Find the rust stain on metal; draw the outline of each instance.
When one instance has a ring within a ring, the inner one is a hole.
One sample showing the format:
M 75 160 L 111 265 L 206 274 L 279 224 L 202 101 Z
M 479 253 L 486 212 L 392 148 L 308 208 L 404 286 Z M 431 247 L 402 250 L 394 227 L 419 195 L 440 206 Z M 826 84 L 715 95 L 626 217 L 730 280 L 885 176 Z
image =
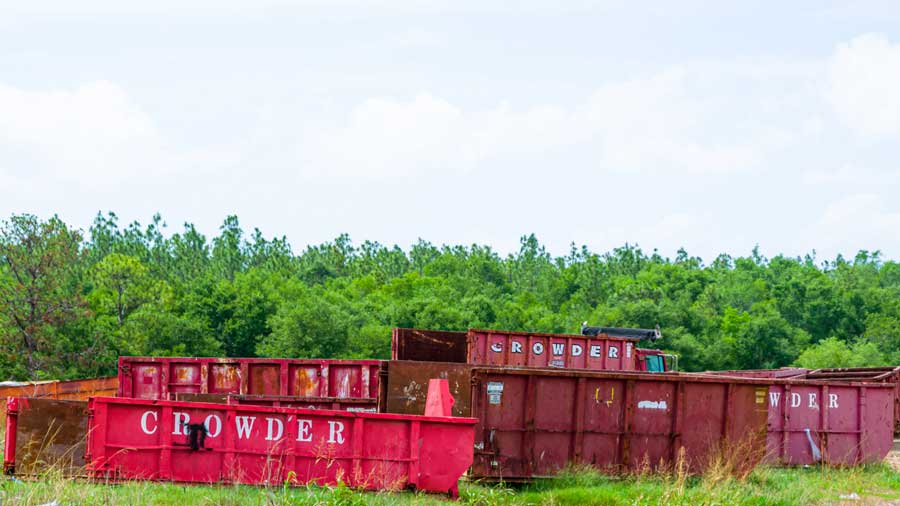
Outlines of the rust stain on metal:
M 387 366 L 387 381 L 381 381 L 380 387 L 383 391 L 381 398 L 384 405 L 381 410 L 390 413 L 424 415 L 428 383 L 430 379 L 448 379 L 451 394 L 455 402 L 452 409 L 453 416 L 469 416 L 471 403 L 471 366 L 467 364 L 408 361 L 390 361 Z
M 313 369 L 304 367 L 299 367 L 295 369 L 292 392 L 296 396 L 313 396 L 319 394 L 319 384 L 317 371 Z
M 47 469 L 57 469 L 67 476 L 78 474 L 84 466 L 85 440 L 88 414 L 86 402 L 29 398 L 23 398 L 19 403 L 17 415 L 15 473 L 19 475 L 35 475 Z
M 214 389 L 218 392 L 238 392 L 241 384 L 241 378 L 240 367 L 230 364 L 222 364 L 224 365 L 212 367 L 213 375 L 213 383 Z

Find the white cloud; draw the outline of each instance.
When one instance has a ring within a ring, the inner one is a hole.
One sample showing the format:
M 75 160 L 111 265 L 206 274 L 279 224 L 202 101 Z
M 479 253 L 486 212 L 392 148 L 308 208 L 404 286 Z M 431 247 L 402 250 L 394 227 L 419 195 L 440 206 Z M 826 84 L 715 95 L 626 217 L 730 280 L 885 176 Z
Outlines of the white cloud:
M 160 136 L 148 115 L 130 99 L 121 87 L 107 81 L 97 81 L 72 90 L 48 91 L 28 91 L 0 84 L 0 148 L 5 154 L 0 160 L 0 173 L 6 172 L 7 177 L 28 178 L 33 177 L 56 178 L 98 185 L 121 180 L 129 175 L 153 173 L 164 169 L 165 165 Z
M 875 193 L 855 193 L 843 197 L 826 206 L 819 219 L 799 236 L 803 244 L 797 249 L 808 251 L 815 249 L 826 254 L 826 258 L 838 253 L 851 256 L 861 249 L 881 250 L 890 258 L 895 258 L 900 251 L 900 244 L 896 232 L 900 226 L 900 212 L 890 207 L 883 196 Z
M 882 170 L 865 167 L 850 165 L 845 165 L 832 170 L 813 170 L 805 171 L 802 175 L 802 181 L 807 184 L 820 185 L 834 184 L 843 185 L 857 184 L 858 185 L 874 185 L 895 184 L 900 182 L 900 171 L 896 170 L 892 171 Z
M 354 108 L 342 125 L 320 132 L 303 142 L 304 168 L 308 173 L 358 177 L 404 176 L 434 169 L 467 171 L 503 160 L 520 161 L 566 149 L 582 149 L 586 152 L 587 167 L 599 170 L 645 171 L 674 170 L 693 173 L 730 172 L 744 169 L 759 162 L 768 140 L 715 141 L 711 131 L 731 128 L 719 123 L 726 118 L 718 109 L 721 105 L 693 96 L 686 85 L 689 78 L 684 70 L 674 69 L 648 78 L 631 80 L 601 87 L 576 106 L 536 105 L 518 111 L 505 102 L 487 110 L 470 110 L 424 92 L 407 101 L 385 98 L 369 99 Z
M 840 44 L 832 57 L 830 73 L 831 88 L 829 97 L 837 113 L 848 126 L 862 135 L 871 138 L 900 137 L 900 44 L 891 44 L 883 34 L 867 34 L 855 38 L 848 43 Z

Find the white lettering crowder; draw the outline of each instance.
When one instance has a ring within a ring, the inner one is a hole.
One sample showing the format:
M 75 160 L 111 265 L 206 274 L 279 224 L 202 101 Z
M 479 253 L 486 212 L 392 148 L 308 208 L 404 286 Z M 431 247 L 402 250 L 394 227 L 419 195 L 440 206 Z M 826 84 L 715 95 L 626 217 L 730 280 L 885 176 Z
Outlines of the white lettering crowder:
M 551 351 L 554 356 L 563 356 L 565 353 L 565 343 L 555 342 L 551 344 Z M 584 346 L 580 344 L 571 343 L 570 355 L 574 357 L 581 356 L 584 352 Z M 600 358 L 602 353 L 602 345 L 591 345 L 589 351 L 590 358 Z M 516 341 L 512 341 L 510 345 L 510 353 L 519 354 L 523 353 L 523 343 Z M 531 351 L 535 355 L 542 355 L 545 350 L 544 344 L 540 342 L 533 342 Z M 608 349 L 608 358 L 619 358 L 619 347 L 615 345 L 610 345 Z M 503 342 L 495 342 L 490 345 L 491 351 L 495 353 L 503 353 Z
M 235 416 L 235 427 L 238 439 L 250 439 L 257 416 Z M 277 441 L 283 438 L 285 429 L 283 421 L 279 418 L 265 417 L 266 423 L 266 432 L 265 441 Z M 140 427 L 143 433 L 150 435 L 155 434 L 159 427 L 159 414 L 155 411 L 147 411 L 142 414 L 140 421 Z M 344 422 L 328 420 L 328 443 L 345 444 L 346 440 L 344 435 L 345 427 Z M 188 435 L 188 426 L 190 422 L 190 414 L 183 412 L 173 412 L 173 435 Z M 204 425 L 206 429 L 208 438 L 216 438 L 221 434 L 223 426 L 222 418 L 216 414 L 210 414 L 204 420 Z M 297 419 L 297 442 L 312 442 L 313 420 L 307 419 Z
M 790 393 L 790 407 L 797 408 L 801 406 L 802 402 L 802 394 L 794 392 Z M 807 407 L 811 409 L 819 409 L 816 393 L 807 393 Z M 781 392 L 769 392 L 770 407 L 778 407 L 782 394 Z M 828 409 L 838 408 L 838 394 L 830 393 L 828 396 Z

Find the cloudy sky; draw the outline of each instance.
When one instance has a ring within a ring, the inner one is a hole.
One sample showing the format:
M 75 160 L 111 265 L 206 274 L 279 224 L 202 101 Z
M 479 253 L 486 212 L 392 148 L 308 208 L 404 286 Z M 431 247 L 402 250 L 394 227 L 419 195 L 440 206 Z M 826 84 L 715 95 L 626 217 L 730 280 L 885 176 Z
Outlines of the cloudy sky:
M 602 252 L 628 242 L 672 256 L 679 246 L 710 261 L 719 252 L 746 255 L 757 242 L 765 254 L 801 255 L 815 249 L 820 259 L 868 248 L 900 260 L 900 2 L 892 0 L 758 2 L 573 0 L 566 2 L 467 0 L 159 0 L 144 2 L 113 0 L 0 1 L 0 217 L 28 211 L 45 217 L 55 214 L 85 230 L 98 211 L 114 210 L 125 222 L 161 213 L 174 233 L 187 220 L 212 235 L 228 213 L 269 235 L 286 235 L 297 250 L 347 232 L 355 239 L 407 246 L 420 237 L 436 243 L 487 243 L 505 253 L 516 249 L 520 235 L 533 232 L 556 254 L 565 253 L 572 241 Z

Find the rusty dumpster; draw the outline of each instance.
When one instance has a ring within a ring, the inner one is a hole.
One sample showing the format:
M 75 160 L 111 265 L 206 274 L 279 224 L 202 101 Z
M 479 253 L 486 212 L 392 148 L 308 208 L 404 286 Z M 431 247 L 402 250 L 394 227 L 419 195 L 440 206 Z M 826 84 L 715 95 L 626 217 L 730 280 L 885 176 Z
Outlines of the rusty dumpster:
M 7 397 L 6 403 L 4 450 L 4 472 L 8 474 L 26 475 L 36 475 L 52 467 L 65 475 L 75 475 L 85 466 L 84 456 L 87 421 L 87 401 L 58 400 L 45 398 Z
M 98 397 L 90 399 L 86 458 L 89 476 L 105 480 L 154 480 L 190 483 L 238 483 L 263 485 L 343 483 L 357 488 L 396 490 L 411 488 L 431 492 L 455 494 L 458 479 L 472 463 L 473 428 L 476 420 L 468 418 L 432 417 L 242 405 Z
M 763 378 L 781 378 L 799 380 L 822 381 L 837 385 L 860 383 L 886 383 L 894 386 L 893 403 L 893 417 L 894 433 L 900 435 L 900 367 L 890 366 L 886 367 L 860 367 L 840 368 L 806 369 L 795 367 L 784 367 L 780 369 L 758 369 L 742 371 L 709 371 L 702 374 L 716 374 L 720 375 Z M 776 418 L 784 414 L 773 413 L 770 422 L 778 424 Z M 773 410 L 779 407 L 772 405 Z M 807 456 L 804 460 L 812 456 Z
M 392 335 L 392 358 L 396 360 L 465 363 L 477 365 L 493 365 L 523 367 L 550 367 L 601 370 L 636 370 L 641 368 L 635 348 L 640 339 L 609 336 L 605 334 L 592 336 L 471 329 L 466 332 L 438 331 L 417 329 L 395 328 Z
M 85 401 L 91 396 L 111 396 L 117 393 L 118 377 L 99 377 L 76 380 L 52 380 L 28 382 L 19 382 L 9 381 L 0 383 L 0 419 L 5 419 L 6 399 L 12 397 L 25 397 L 64 400 L 81 400 Z
M 795 373 L 756 373 L 748 378 L 702 373 L 669 373 L 654 375 L 636 372 L 626 372 L 517 368 L 491 368 L 463 364 L 390 361 L 383 373 L 379 403 L 380 411 L 416 414 L 424 412 L 425 386 L 429 378 L 445 378 L 450 380 L 451 393 L 457 401 L 452 410 L 455 416 L 474 416 L 484 423 L 489 413 L 500 417 L 521 416 L 522 406 L 485 404 L 485 399 L 503 399 L 503 387 L 475 381 L 490 370 L 519 378 L 534 376 L 533 382 L 551 384 L 553 377 L 583 377 L 586 381 L 605 381 L 620 386 L 610 396 L 621 395 L 623 378 L 631 378 L 646 383 L 648 377 L 658 376 L 660 381 L 676 384 L 686 381 L 707 384 L 712 383 L 751 386 L 766 389 L 766 395 L 754 399 L 763 402 L 766 442 L 758 445 L 768 462 L 796 465 L 818 462 L 841 465 L 877 462 L 884 458 L 892 443 L 894 383 L 813 380 L 771 377 L 778 375 Z M 534 402 L 541 402 L 538 416 L 551 417 L 555 413 L 572 413 L 577 406 L 573 399 L 549 387 L 535 392 Z M 623 418 L 608 418 L 594 423 L 602 423 L 600 429 L 621 436 Z M 720 399 L 690 402 L 689 410 L 715 409 Z M 703 430 L 691 422 L 678 434 L 691 437 Z M 606 400 L 612 408 L 615 398 L 605 399 L 596 388 L 593 403 Z M 476 441 L 490 440 L 480 424 L 476 432 Z M 533 452 L 534 442 L 522 441 L 522 452 Z M 631 463 L 611 453 L 619 466 L 627 468 Z M 670 455 L 677 447 L 670 446 L 654 450 Z M 673 404 L 667 400 L 667 416 L 673 416 L 670 412 Z M 648 452 L 649 457 L 660 457 Z M 537 453 L 546 455 L 546 449 Z M 576 455 L 573 448 L 569 455 Z
M 680 464 L 689 472 L 702 472 L 713 464 L 726 465 L 737 474 L 747 473 L 763 458 L 765 451 L 767 385 L 753 380 L 709 379 L 686 375 L 488 368 L 475 368 L 473 372 L 472 413 L 478 420 L 475 437 L 476 451 L 470 477 L 503 480 L 521 480 L 541 476 L 551 476 L 570 463 L 587 464 L 607 472 L 672 469 Z
M 765 456 L 768 382 L 763 380 L 706 377 L 674 373 L 660 374 L 625 372 L 472 366 L 464 364 L 390 361 L 381 380 L 380 410 L 414 414 L 423 413 L 428 378 L 448 378 L 454 400 L 453 415 L 477 417 L 475 462 L 469 474 L 471 478 L 513 481 L 551 475 L 570 463 L 588 464 L 609 472 L 631 471 L 645 464 L 654 469 L 673 465 L 682 450 L 688 470 L 699 471 L 711 458 L 730 457 L 737 470 L 748 470 Z
M 828 368 L 812 370 L 805 377 L 806 379 L 825 380 L 833 380 L 876 382 L 894 384 L 894 434 L 900 436 L 900 366 L 887 366 L 885 367 L 845 368 Z
M 119 397 L 154 399 L 173 399 L 180 393 L 275 395 L 301 397 L 378 398 L 378 371 L 383 362 L 376 360 L 283 359 L 154 357 L 123 357 L 119 357 Z
M 368 412 L 377 412 L 377 400 L 372 398 L 305 397 L 254 395 L 228 394 L 198 394 L 187 393 L 177 394 L 175 400 L 189 402 L 204 402 L 282 407 L 290 407 L 308 409 L 320 409 Z

